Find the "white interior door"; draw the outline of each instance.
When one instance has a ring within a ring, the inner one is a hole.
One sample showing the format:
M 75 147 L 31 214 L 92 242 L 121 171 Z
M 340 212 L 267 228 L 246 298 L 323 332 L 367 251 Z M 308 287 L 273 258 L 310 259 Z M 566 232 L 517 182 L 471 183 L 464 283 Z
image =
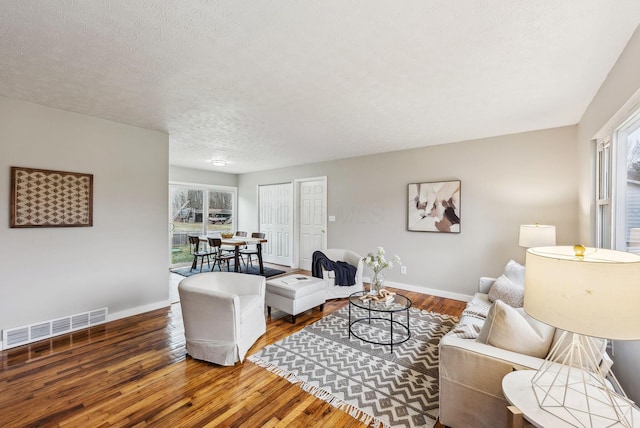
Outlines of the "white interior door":
M 260 231 L 265 233 L 265 237 L 268 241 L 266 245 L 263 245 L 263 259 L 267 262 L 288 266 L 292 266 L 293 221 L 293 187 L 292 183 L 285 183 L 283 184 L 267 185 L 259 186 L 259 213 Z
M 326 178 L 316 180 L 304 181 L 299 182 L 299 231 L 300 241 L 298 258 L 300 269 L 311 270 L 312 255 L 314 251 L 326 249 L 326 223 L 327 217 L 326 196 Z

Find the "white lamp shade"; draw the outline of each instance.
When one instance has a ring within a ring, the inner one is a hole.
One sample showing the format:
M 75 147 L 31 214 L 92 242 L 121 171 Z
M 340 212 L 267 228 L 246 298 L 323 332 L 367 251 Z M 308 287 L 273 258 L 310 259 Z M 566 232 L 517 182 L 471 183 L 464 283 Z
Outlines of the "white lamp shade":
M 533 225 L 520 225 L 519 246 L 527 248 L 545 246 L 554 246 L 556 243 L 556 230 L 555 226 L 549 225 L 540 225 L 537 224 Z
M 589 336 L 618 340 L 640 340 L 640 311 L 637 306 L 640 301 L 640 256 L 630 253 L 604 249 L 586 248 L 584 257 L 577 257 L 572 246 L 529 248 L 526 257 L 524 308 L 527 313 L 538 320 L 561 329 Z

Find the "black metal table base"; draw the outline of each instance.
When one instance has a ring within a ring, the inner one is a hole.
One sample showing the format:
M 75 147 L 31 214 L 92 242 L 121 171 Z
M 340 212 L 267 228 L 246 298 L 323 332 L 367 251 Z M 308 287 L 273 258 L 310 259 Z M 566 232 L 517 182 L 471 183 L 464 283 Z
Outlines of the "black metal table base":
M 393 346 L 403 343 L 410 339 L 411 335 L 409 320 L 409 307 L 401 309 L 406 313 L 406 325 L 393 319 L 394 312 L 401 312 L 399 311 L 388 311 L 383 308 L 370 307 L 372 306 L 370 304 L 368 308 L 360 308 L 368 311 L 368 317 L 364 318 L 357 318 L 352 321 L 352 303 L 350 299 L 349 308 L 349 339 L 352 335 L 360 340 L 371 344 L 384 345 L 390 345 L 390 352 L 393 352 Z M 389 332 L 390 336 L 388 342 L 372 340 L 362 337 L 354 331 L 353 326 L 359 323 L 366 323 L 371 324 L 371 320 L 378 320 L 389 323 Z M 382 313 L 390 313 L 390 318 L 376 317 L 371 317 L 371 311 Z M 400 335 L 399 340 L 394 341 L 394 325 L 397 327 L 401 327 L 402 332 L 396 335 Z

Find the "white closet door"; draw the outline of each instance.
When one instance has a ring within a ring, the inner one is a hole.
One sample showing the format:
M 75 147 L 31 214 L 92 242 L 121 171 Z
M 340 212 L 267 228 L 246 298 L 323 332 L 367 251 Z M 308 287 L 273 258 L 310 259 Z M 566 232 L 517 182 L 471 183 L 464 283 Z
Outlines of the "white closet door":
M 315 250 L 323 250 L 326 246 L 326 236 L 325 232 L 326 228 L 326 180 L 318 180 L 316 181 L 304 181 L 300 182 L 300 246 L 299 260 L 301 269 L 311 270 L 312 255 Z
M 260 231 L 264 233 L 268 243 L 263 246 L 263 257 L 264 261 L 287 266 L 291 266 L 293 262 L 292 257 L 293 227 L 293 195 L 292 191 L 293 187 L 292 183 L 285 183 L 283 184 L 267 185 L 259 186 L 259 211 Z

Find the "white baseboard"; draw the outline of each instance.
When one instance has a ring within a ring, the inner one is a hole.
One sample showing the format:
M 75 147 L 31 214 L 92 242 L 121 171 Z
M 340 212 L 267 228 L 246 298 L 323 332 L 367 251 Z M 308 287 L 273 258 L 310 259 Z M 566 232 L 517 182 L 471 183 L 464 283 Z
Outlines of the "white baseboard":
M 385 281 L 385 284 L 391 287 L 396 288 L 403 290 L 436 296 L 446 298 L 467 302 L 472 300 L 473 296 L 464 294 L 450 292 L 442 290 L 423 287 L 418 285 L 408 284 L 390 281 Z M 370 279 L 364 276 L 363 281 L 369 283 Z
M 170 300 L 166 300 L 132 308 L 122 311 L 113 313 L 109 313 L 107 318 L 107 322 L 113 321 L 128 317 L 163 308 L 171 306 Z

